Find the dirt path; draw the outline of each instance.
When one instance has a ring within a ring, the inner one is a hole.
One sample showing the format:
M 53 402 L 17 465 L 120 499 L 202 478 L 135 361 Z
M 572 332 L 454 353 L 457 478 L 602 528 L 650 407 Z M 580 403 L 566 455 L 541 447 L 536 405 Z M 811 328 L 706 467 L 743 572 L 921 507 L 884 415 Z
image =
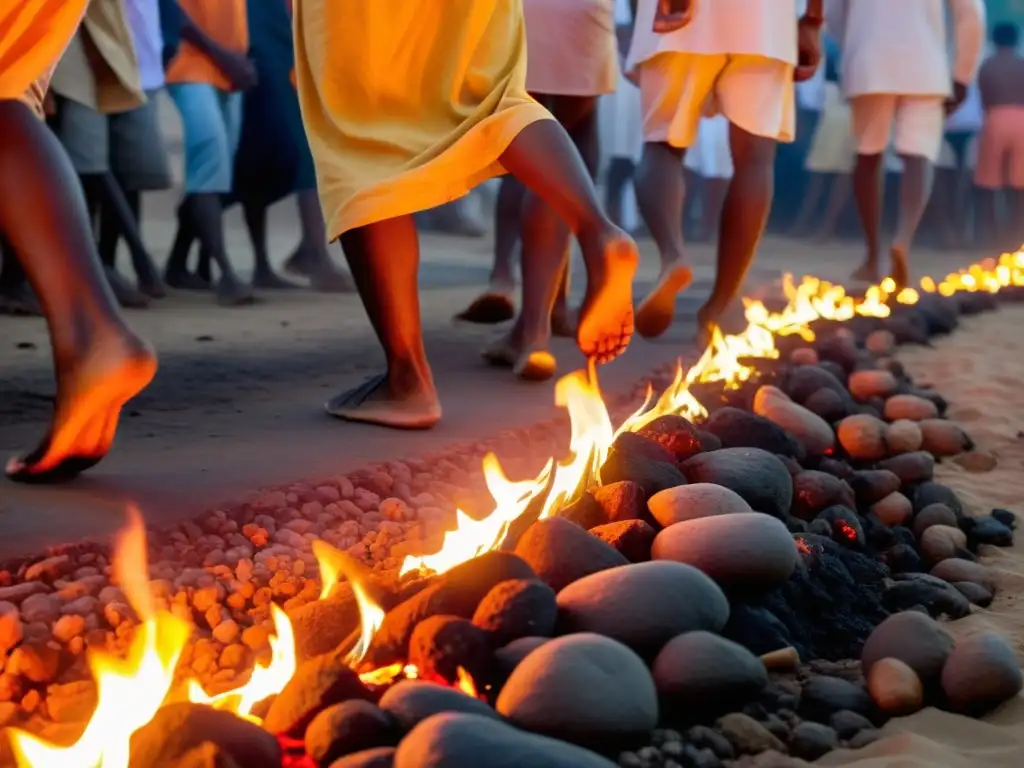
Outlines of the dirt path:
M 451 323 L 452 314 L 467 304 L 487 279 L 491 240 L 470 240 L 427 235 L 423 238 L 422 309 L 428 347 L 446 411 L 442 426 L 426 434 L 397 433 L 332 421 L 323 414 L 322 402 L 379 369 L 383 359 L 356 296 L 323 296 L 302 290 L 266 296 L 251 308 L 221 309 L 206 295 L 177 295 L 129 316 L 134 326 L 157 346 L 163 365 L 152 387 L 128 406 L 115 450 L 98 469 L 68 488 L 23 488 L 0 479 L 0 556 L 28 552 L 56 542 L 109 533 L 121 523 L 125 501 L 136 500 L 152 523 L 190 517 L 200 510 L 258 488 L 312 476 L 344 473 L 363 463 L 390 458 L 412 458 L 454 443 L 485 439 L 507 428 L 527 426 L 555 415 L 552 384 L 523 385 L 504 372 L 485 369 L 478 354 L 494 330 Z M 0 458 L 31 445 L 45 430 L 53 391 L 47 337 L 42 320 L 0 317 Z M 692 249 L 697 280 L 680 304 L 681 314 L 672 330 L 655 344 L 637 340 L 624 358 L 601 372 L 606 393 L 623 394 L 655 367 L 687 352 L 694 312 L 710 287 L 715 256 L 707 245 Z M 778 239 L 766 240 L 749 283 L 763 286 L 787 270 L 841 280 L 861 257 L 855 244 L 821 246 Z M 145 199 L 144 237 L 156 255 L 167 253 L 175 231 L 174 192 Z M 271 212 L 269 250 L 283 260 L 299 238 L 294 203 L 286 200 Z M 242 273 L 251 269 L 250 248 L 237 210 L 229 214 L 228 246 Z M 978 258 L 974 253 L 921 253 L 917 263 L 922 273 L 944 272 Z M 647 241 L 637 291 L 643 291 L 655 279 L 658 259 Z M 555 349 L 566 373 L 583 363 L 570 342 L 561 340 Z

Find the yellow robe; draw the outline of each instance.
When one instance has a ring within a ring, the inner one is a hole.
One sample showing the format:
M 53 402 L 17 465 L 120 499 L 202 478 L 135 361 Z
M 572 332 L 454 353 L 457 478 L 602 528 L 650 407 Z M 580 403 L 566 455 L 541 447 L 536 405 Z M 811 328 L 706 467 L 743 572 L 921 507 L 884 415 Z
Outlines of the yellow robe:
M 498 159 L 525 126 L 552 116 L 525 92 L 526 50 L 521 0 L 296 0 L 294 22 L 297 83 L 303 118 L 316 167 L 318 188 L 331 240 L 350 229 L 426 209 L 460 197 L 482 181 L 505 172 Z
M 37 109 L 41 108 L 41 100 L 49 77 L 79 25 L 89 0 L 0 0 L 0 100 L 24 99 Z

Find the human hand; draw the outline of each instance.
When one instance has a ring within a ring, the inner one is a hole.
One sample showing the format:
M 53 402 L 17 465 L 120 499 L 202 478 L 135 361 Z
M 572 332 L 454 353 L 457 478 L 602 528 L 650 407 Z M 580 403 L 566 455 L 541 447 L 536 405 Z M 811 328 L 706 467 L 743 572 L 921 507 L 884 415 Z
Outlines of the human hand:
M 653 25 L 653 31 L 662 34 L 671 32 L 682 28 L 689 24 L 693 16 L 693 7 L 697 0 L 657 0 L 657 3 Z
M 951 114 L 959 108 L 967 97 L 968 89 L 967 85 L 954 81 L 952 85 L 952 95 L 945 101 L 945 111 L 947 115 Z
M 798 62 L 794 72 L 794 80 L 798 82 L 806 81 L 813 76 L 821 62 L 822 56 L 822 19 L 803 17 L 798 21 Z
M 258 84 L 258 74 L 253 61 L 244 55 L 231 52 L 226 52 L 219 57 L 218 66 L 232 84 L 233 90 L 238 91 L 246 91 Z

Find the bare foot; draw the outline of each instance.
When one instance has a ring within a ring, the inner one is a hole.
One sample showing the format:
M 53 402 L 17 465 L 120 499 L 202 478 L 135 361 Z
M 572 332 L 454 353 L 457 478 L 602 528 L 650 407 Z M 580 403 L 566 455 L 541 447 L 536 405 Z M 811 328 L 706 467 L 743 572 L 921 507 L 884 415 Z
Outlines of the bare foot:
M 663 334 L 670 326 L 674 318 L 676 298 L 679 293 L 687 288 L 692 281 L 692 270 L 684 263 L 674 263 L 663 270 L 657 283 L 650 293 L 639 305 L 636 316 L 636 329 L 644 338 L 654 338 Z
M 93 343 L 89 348 L 82 350 L 76 361 L 58 371 L 58 393 L 54 416 L 48 434 L 37 448 L 25 456 L 13 458 L 7 463 L 6 472 L 11 481 L 42 484 L 67 481 L 100 461 L 108 452 L 113 442 L 122 406 L 147 386 L 156 372 L 157 362 L 155 353 L 147 343 L 125 331 Z
M 851 279 L 856 281 L 869 283 L 873 285 L 877 284 L 880 280 L 877 265 L 871 262 L 865 262 L 851 274 Z
M 471 323 L 491 325 L 505 322 L 513 318 L 515 314 L 514 305 L 511 295 L 511 290 L 507 291 L 492 285 L 488 290 L 472 301 L 466 309 L 455 315 L 455 319 Z
M 107 280 L 120 306 L 127 308 L 147 308 L 149 304 L 149 299 L 132 285 L 124 276 L 111 267 L 104 265 L 104 272 Z
M 907 286 L 910 278 L 909 274 L 909 270 L 907 249 L 903 246 L 893 244 L 890 249 L 891 267 L 891 277 L 896 285 L 896 291 L 901 290 Z
M 579 312 L 579 319 L 576 335 L 577 344 L 584 355 L 598 363 L 607 363 L 619 356 L 627 347 L 634 331 L 634 315 L 632 303 L 632 283 L 639 261 L 639 253 L 635 242 L 622 229 L 611 226 L 591 239 L 585 236 L 580 239 L 587 271 L 587 285 L 585 297 Z
M 222 277 L 218 283 L 217 288 L 217 303 L 222 306 L 228 307 L 247 306 L 255 303 L 255 298 L 251 289 L 246 285 L 235 279 L 224 278 Z
M 325 409 L 329 415 L 345 420 L 372 424 L 396 429 L 415 430 L 430 429 L 441 419 L 442 411 L 433 382 L 421 382 L 412 390 L 400 390 L 389 383 L 388 374 L 378 374 L 368 379 L 362 384 L 340 394 L 326 403 Z
M 539 345 L 533 345 L 521 348 L 512 342 L 511 335 L 505 335 L 488 345 L 483 351 L 482 355 L 489 364 L 500 367 L 510 367 L 518 378 L 525 381 L 545 381 L 551 379 L 557 371 L 557 360 L 549 350 Z
M 312 260 L 308 251 L 300 245 L 286 261 L 283 268 L 285 273 L 297 277 L 304 277 L 308 278 L 310 275 Z
M 284 279 L 269 269 L 262 271 L 257 271 L 254 275 L 252 283 L 253 287 L 258 289 L 277 290 L 288 290 L 299 289 L 301 286 Z

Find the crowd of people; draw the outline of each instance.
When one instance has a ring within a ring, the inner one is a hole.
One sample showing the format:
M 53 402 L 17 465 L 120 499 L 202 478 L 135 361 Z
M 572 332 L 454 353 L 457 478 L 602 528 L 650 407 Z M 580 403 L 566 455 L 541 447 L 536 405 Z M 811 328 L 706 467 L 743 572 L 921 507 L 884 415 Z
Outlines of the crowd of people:
M 677 297 L 693 279 L 686 238 L 717 240 L 717 272 L 711 294 L 698 312 L 698 342 L 704 343 L 734 303 L 770 219 L 826 237 L 836 230 L 850 196 L 855 201 L 867 252 L 855 278 L 908 280 L 910 250 L 940 169 L 935 205 L 947 205 L 950 238 L 965 234 L 963 182 L 972 163 L 982 235 L 1013 231 L 1024 213 L 1024 83 L 1014 27 L 996 27 L 994 55 L 981 66 L 985 24 L 983 0 L 459 0 L 376 3 L 324 0 L 232 0 L 15 0 L 0 9 L 0 226 L 4 249 L 0 288 L 7 303 L 38 301 L 51 329 L 58 386 L 54 422 L 39 447 L 6 467 L 15 481 L 46 482 L 73 477 L 109 451 L 122 404 L 146 386 L 156 371 L 156 354 L 128 327 L 117 305 L 137 306 L 174 288 L 212 291 L 227 306 L 251 302 L 253 289 L 291 285 L 271 268 L 266 235 L 267 208 L 294 194 L 304 231 L 286 270 L 325 291 L 356 289 L 385 352 L 386 370 L 327 402 L 327 413 L 343 419 L 403 429 L 430 428 L 443 413 L 423 345 L 418 297 L 419 230 L 427 225 L 472 234 L 460 207 L 473 190 L 499 176 L 491 285 L 458 317 L 481 323 L 514 322 L 484 353 L 485 360 L 530 381 L 555 375 L 550 335 L 572 336 L 587 357 L 599 364 L 621 355 L 634 331 L 656 338 L 672 324 Z M 170 185 L 168 154 L 153 105 L 160 89 L 172 99 L 184 128 L 184 164 L 177 236 L 164 268 L 159 270 L 140 232 L 143 193 Z M 633 204 L 661 259 L 658 281 L 634 309 L 632 283 L 640 255 L 630 233 Z M 256 259 L 253 280 L 240 278 L 225 247 L 223 211 L 241 205 Z M 881 247 L 885 170 L 900 172 L 898 216 L 890 248 Z M 575 239 L 587 273 L 582 306 L 569 308 L 569 265 Z M 131 255 L 134 284 L 117 271 L 116 254 L 122 240 Z M 339 240 L 349 273 L 334 265 L 327 244 Z M 998 221 L 1002 187 L 1009 188 L 1007 215 Z M 606 187 L 604 206 L 594 184 L 600 174 Z
M 43 108 L 47 124 L 61 144 L 80 183 L 106 278 L 120 306 L 138 308 L 165 296 L 168 288 L 213 291 L 218 301 L 230 306 L 252 302 L 253 290 L 299 287 L 273 271 L 267 249 L 266 217 L 268 206 L 292 194 L 297 201 L 303 237 L 285 266 L 290 275 L 321 291 L 351 291 L 351 278 L 331 262 L 317 193 L 315 176 L 294 86 L 290 5 L 284 0 L 90 0 L 81 23 L 53 70 Z M 158 97 L 162 91 L 172 100 L 183 126 L 184 154 L 177 234 L 165 266 L 161 269 L 142 235 L 142 201 L 144 193 L 173 187 L 167 140 L 158 113 Z M 39 312 L 38 302 L 11 248 L 5 245 L 0 280 L 0 310 L 14 314 Z M 242 208 L 253 251 L 256 272 L 248 282 L 239 276 L 225 247 L 223 210 L 236 203 Z M 127 245 L 134 280 L 119 272 L 116 261 L 120 243 Z M 15 7 L 35 3 L 15 0 Z

